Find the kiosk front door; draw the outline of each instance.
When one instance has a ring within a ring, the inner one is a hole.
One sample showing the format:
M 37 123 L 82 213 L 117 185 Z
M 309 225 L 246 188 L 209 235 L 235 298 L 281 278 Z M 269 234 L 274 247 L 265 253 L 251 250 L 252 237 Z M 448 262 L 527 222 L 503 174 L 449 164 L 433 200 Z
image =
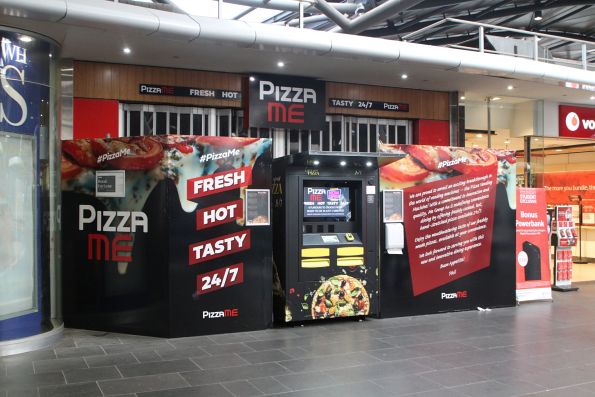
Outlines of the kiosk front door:
M 280 286 L 276 292 L 275 317 L 277 321 L 286 322 L 339 317 L 364 316 L 377 313 L 378 300 L 377 295 L 377 176 L 374 162 L 362 156 L 333 155 L 326 153 L 302 153 L 275 160 L 273 197 L 275 220 L 274 228 L 275 234 L 274 255 Z

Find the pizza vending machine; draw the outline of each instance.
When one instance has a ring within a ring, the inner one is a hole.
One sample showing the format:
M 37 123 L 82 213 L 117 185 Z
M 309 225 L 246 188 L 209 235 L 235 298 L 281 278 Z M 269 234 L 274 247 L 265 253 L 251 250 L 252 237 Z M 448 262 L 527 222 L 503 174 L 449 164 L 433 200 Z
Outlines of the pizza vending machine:
M 555 236 L 554 240 L 555 244 L 554 253 L 554 284 L 551 289 L 558 291 L 565 292 L 578 290 L 577 286 L 573 288 L 571 284 L 573 265 L 572 247 L 577 245 L 577 232 L 574 222 L 572 212 L 572 206 L 556 206 L 555 211 L 555 220 L 552 231 Z
M 375 158 L 345 154 L 316 153 L 311 152 L 292 155 L 274 160 L 272 197 L 274 217 L 274 262 L 277 278 L 274 294 L 275 321 L 281 323 L 344 317 L 358 317 L 377 314 L 378 308 L 377 217 L 377 179 Z

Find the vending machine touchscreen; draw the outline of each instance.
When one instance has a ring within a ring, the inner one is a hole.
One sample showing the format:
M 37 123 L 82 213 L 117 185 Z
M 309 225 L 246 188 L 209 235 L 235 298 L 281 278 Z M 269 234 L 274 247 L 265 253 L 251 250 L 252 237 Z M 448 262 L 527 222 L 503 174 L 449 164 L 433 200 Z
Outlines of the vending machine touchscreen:
M 376 247 L 377 215 L 377 178 L 370 158 L 358 156 L 340 156 L 323 153 L 311 153 L 290 156 L 276 160 L 273 192 L 275 243 L 274 255 L 281 288 L 277 293 L 276 320 L 286 322 L 328 318 L 365 316 L 377 313 L 377 251 Z

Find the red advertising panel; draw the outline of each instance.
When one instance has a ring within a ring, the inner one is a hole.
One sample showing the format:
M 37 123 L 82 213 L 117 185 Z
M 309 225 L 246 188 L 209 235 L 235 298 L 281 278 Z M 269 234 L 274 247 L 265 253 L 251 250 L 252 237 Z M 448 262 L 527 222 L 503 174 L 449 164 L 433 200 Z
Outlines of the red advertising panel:
M 570 198 L 570 196 L 580 195 L 583 200 L 595 200 L 595 171 L 574 171 L 571 172 L 547 173 L 543 174 L 543 183 L 546 193 L 546 200 L 547 204 L 568 204 L 575 203 Z
M 560 105 L 559 108 L 559 136 L 563 137 L 580 138 L 595 138 L 595 107 L 583 107 Z
M 404 189 L 404 225 L 413 296 L 418 297 L 431 292 L 438 300 L 466 300 L 479 302 L 480 291 L 474 291 L 478 296 L 469 297 L 466 282 L 454 283 L 491 266 L 494 239 L 496 198 L 500 196 L 501 206 L 514 208 L 515 176 L 515 161 L 514 152 L 491 150 L 434 146 L 382 145 L 380 150 L 387 153 L 404 154 L 402 158 L 382 160 L 387 163 L 380 167 L 381 190 L 392 189 Z
M 240 199 L 218 205 L 211 206 L 206 208 L 197 210 L 196 213 L 196 229 L 199 230 L 208 228 L 243 218 L 243 200 Z
M 549 247 L 545 190 L 532 188 L 517 188 L 516 235 L 516 265 L 517 297 L 519 301 L 538 299 L 551 299 L 549 260 Z

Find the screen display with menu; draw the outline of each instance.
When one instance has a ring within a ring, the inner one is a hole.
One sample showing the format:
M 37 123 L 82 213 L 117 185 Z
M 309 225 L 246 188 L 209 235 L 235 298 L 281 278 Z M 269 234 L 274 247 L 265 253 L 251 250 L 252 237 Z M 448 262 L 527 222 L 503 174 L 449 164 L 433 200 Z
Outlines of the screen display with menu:
M 351 218 L 350 201 L 349 188 L 345 187 L 304 187 L 304 218 L 337 218 L 344 221 L 349 221 Z

